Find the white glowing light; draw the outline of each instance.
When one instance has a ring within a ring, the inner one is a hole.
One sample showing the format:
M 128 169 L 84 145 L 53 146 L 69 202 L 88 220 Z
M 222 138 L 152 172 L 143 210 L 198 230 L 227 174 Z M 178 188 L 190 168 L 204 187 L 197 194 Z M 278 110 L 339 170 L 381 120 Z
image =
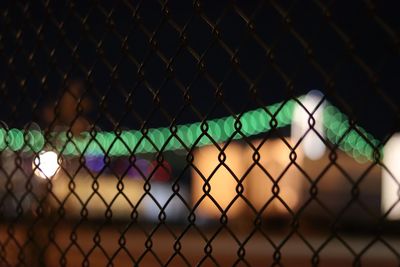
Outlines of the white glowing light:
M 394 206 L 394 205 L 399 199 L 400 185 L 399 187 L 400 181 L 400 133 L 395 133 L 386 144 L 383 151 L 384 155 L 383 159 L 383 163 L 386 168 L 382 168 L 382 178 L 381 207 L 383 214 L 390 210 L 393 206 L 393 208 L 388 215 L 386 219 L 393 220 L 400 220 L 400 203 Z
M 305 97 L 300 100 L 303 106 L 297 104 L 294 110 L 291 129 L 291 135 L 294 142 L 298 142 L 304 135 L 303 141 L 302 139 L 300 146 L 303 150 L 305 155 L 312 160 L 316 160 L 320 158 L 324 155 L 326 149 L 325 145 L 321 139 L 317 134 L 324 138 L 323 113 L 325 102 L 321 103 L 323 95 L 320 91 L 313 90 L 308 93 Z M 314 118 L 315 122 L 312 129 L 307 133 L 310 128 L 310 118 Z
M 161 183 L 152 183 L 150 192 L 155 198 L 158 203 L 161 207 L 164 207 L 173 194 L 171 188 Z M 159 221 L 158 217 L 161 211 L 159 207 L 155 202 L 150 196 L 146 196 L 142 201 L 143 209 L 142 213 L 145 218 L 151 221 Z M 167 219 L 175 220 L 179 219 L 182 215 L 185 209 L 185 207 L 183 203 L 178 197 L 174 197 L 168 204 L 164 211 Z M 185 198 L 186 193 L 180 191 L 180 194 Z
M 34 173 L 39 177 L 45 179 L 51 179 L 58 171 L 60 167 L 58 159 L 58 155 L 55 152 L 51 151 L 41 151 L 34 159 L 33 165 Z

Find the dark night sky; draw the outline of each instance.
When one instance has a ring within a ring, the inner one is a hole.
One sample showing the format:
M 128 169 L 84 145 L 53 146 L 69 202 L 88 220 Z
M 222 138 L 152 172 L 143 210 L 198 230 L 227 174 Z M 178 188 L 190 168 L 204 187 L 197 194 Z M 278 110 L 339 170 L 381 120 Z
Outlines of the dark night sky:
M 398 5 L 378 0 L 374 12 L 369 11 L 364 1 L 339 1 L 329 5 L 330 21 L 324 14 L 323 7 L 316 1 L 277 1 L 273 4 L 254 1 L 236 1 L 234 6 L 224 1 L 204 1 L 198 10 L 191 1 L 172 1 L 168 4 L 169 18 L 165 19 L 161 5 L 155 1 L 143 1 L 135 19 L 131 7 L 121 3 L 111 7 L 111 1 L 100 2 L 101 8 L 80 0 L 74 7 L 57 0 L 57 3 L 28 5 L 16 4 L 2 8 L 0 17 L 1 39 L 0 78 L 1 82 L 0 105 L 0 118 L 11 127 L 20 127 L 32 120 L 44 126 L 42 119 L 43 109 L 60 98 L 66 86 L 64 76 L 86 82 L 86 95 L 92 102 L 92 110 L 86 116 L 104 130 L 112 130 L 125 113 L 130 112 L 120 123 L 124 128 L 138 128 L 143 120 L 147 120 L 149 126 L 166 126 L 173 117 L 179 123 L 196 121 L 208 114 L 209 118 L 224 116 L 284 100 L 314 89 L 323 90 L 328 99 L 353 116 L 365 128 L 380 138 L 399 128 L 398 111 L 400 95 L 399 87 L 400 79 L 399 42 L 373 18 L 372 14 L 378 15 L 395 33 L 399 32 Z M 334 87 L 329 90 L 325 79 L 313 62 L 317 62 L 334 81 Z M 221 86 L 224 105 L 216 105 L 215 94 L 216 86 Z M 362 64 L 375 73 L 378 79 L 375 87 Z M 183 109 L 185 88 L 189 88 L 190 104 Z M 250 31 L 243 17 L 253 17 L 254 30 Z M 167 76 L 166 63 L 172 59 L 173 76 Z M 382 91 L 394 104 L 396 111 L 376 91 Z M 159 92 L 161 110 L 155 106 L 153 94 Z M 248 92 L 253 80 L 257 93 L 256 97 Z M 218 24 L 218 39 L 210 26 Z M 307 46 L 313 51 L 313 60 L 306 54 Z M 202 58 L 205 67 L 200 69 L 197 57 Z M 178 30 L 185 30 L 185 45 Z M 290 18 L 290 26 L 284 22 L 284 13 Z M 232 56 L 235 52 L 238 64 L 232 64 Z M 348 36 L 353 47 L 352 51 L 345 40 Z M 126 103 L 127 94 L 132 94 L 131 102 Z M 290 91 L 287 86 L 289 78 L 293 85 Z M 272 51 L 273 61 L 268 58 L 268 51 Z M 137 1 L 132 1 L 132 7 L 136 9 Z M 148 45 L 151 38 L 157 45 Z M 143 76 L 137 75 L 140 65 Z M 115 66 L 115 76 L 110 74 Z M 41 82 L 44 76 L 47 82 Z

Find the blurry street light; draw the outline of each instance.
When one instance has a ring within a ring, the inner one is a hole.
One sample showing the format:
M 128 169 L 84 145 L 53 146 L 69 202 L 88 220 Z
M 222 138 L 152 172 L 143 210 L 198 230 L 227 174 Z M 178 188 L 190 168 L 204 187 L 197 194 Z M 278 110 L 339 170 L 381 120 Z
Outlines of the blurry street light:
M 35 175 L 36 175 L 41 178 L 46 179 L 51 179 L 58 171 L 60 167 L 58 160 L 58 154 L 52 151 L 42 151 L 35 157 L 32 166 L 34 170 Z
M 323 98 L 323 94 L 319 91 L 313 90 L 300 100 L 303 106 L 296 104 L 293 114 L 291 133 L 292 140 L 296 143 L 304 136 L 300 146 L 303 149 L 305 156 L 312 160 L 319 160 L 324 154 L 326 149 L 325 145 L 317 133 L 324 138 L 323 117 L 324 103 L 319 104 Z M 315 122 L 312 129 L 310 129 L 311 118 L 313 118 Z

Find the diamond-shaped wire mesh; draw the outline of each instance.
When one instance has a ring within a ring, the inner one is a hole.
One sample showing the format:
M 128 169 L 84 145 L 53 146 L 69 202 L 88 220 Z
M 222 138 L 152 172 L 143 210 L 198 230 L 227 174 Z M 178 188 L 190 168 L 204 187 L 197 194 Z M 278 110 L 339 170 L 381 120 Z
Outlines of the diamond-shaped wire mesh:
M 398 4 L 375 1 L 160 1 L 13 1 L 1 4 L 0 17 L 0 266 L 377 266 L 400 266 L 400 241 L 398 231 L 400 224 L 400 155 L 399 54 L 400 50 Z

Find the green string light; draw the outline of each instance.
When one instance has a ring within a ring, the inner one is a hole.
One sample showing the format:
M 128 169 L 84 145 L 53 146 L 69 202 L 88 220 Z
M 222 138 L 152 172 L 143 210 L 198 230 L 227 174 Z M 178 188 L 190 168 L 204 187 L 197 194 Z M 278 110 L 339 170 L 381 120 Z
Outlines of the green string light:
M 207 135 L 202 131 L 202 123 L 199 122 L 177 126 L 176 137 L 168 127 L 149 129 L 146 135 L 136 130 L 122 131 L 119 136 L 113 132 L 96 132 L 93 137 L 89 132 L 84 132 L 76 137 L 68 138 L 67 132 L 55 132 L 51 134 L 53 148 L 67 156 L 75 156 L 83 153 L 91 155 L 101 155 L 105 152 L 112 156 L 126 156 L 132 153 L 148 153 L 162 150 L 167 151 L 182 149 L 186 147 L 201 146 L 212 144 L 212 140 L 220 144 L 230 139 L 241 139 L 244 135 L 250 137 L 271 130 L 271 113 L 277 122 L 277 129 L 291 124 L 295 101 L 291 100 L 284 103 L 277 103 L 266 107 L 253 110 L 244 113 L 239 117 L 231 116 L 210 120 L 203 122 L 208 126 Z M 348 118 L 335 107 L 328 103 L 324 109 L 324 125 L 327 139 L 358 161 L 362 162 L 373 159 L 373 154 L 378 147 L 379 141 L 360 127 L 349 130 L 350 124 Z M 0 128 L 0 151 L 7 149 L 14 151 L 33 152 L 37 153 L 43 149 L 46 144 L 44 134 L 37 130 L 24 131 L 13 128 L 8 130 Z M 239 121 L 241 125 L 240 129 L 237 128 Z
M 6 140 L 6 134 L 7 134 L 5 130 L 4 129 L 0 129 L 0 150 L 2 151 L 7 147 Z
M 332 143 L 336 145 L 359 162 L 365 162 L 373 159 L 373 154 L 375 150 L 382 152 L 382 148 L 378 146 L 380 142 L 362 128 L 358 126 L 355 126 L 357 130 L 353 129 L 348 129 L 351 127 L 347 116 L 340 112 L 337 108 L 332 105 L 327 105 L 324 110 L 324 116 L 323 120 L 327 139 Z

